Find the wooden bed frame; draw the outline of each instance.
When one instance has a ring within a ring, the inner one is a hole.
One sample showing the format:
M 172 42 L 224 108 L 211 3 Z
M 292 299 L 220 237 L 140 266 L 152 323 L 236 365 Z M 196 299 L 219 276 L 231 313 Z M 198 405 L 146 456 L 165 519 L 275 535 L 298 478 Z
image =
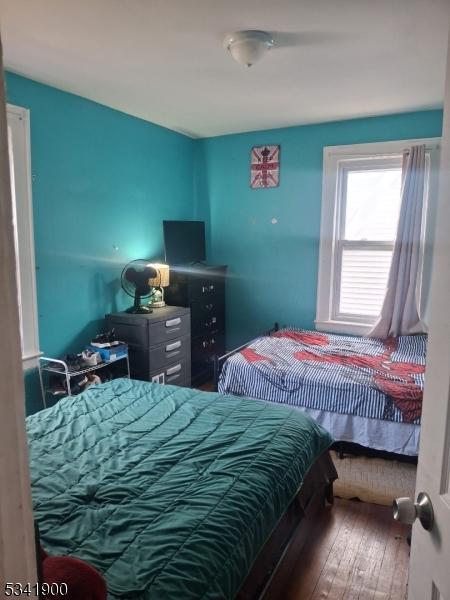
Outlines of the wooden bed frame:
M 294 566 L 297 555 L 305 543 L 312 543 L 311 534 L 321 510 L 325 510 L 326 503 L 333 504 L 333 483 L 338 476 L 328 450 L 320 456 L 309 470 L 297 495 L 287 509 L 256 559 L 240 590 L 236 596 L 236 600 L 277 600 L 283 597 L 283 591 L 289 583 L 289 577 Z M 295 554 L 288 552 L 295 538 Z
M 380 458 L 390 460 L 396 460 L 400 462 L 417 464 L 419 457 L 388 452 L 382 450 L 378 450 L 363 446 L 352 442 L 342 441 L 337 441 L 331 447 L 332 450 L 336 451 L 340 459 L 344 459 L 346 455 L 355 456 L 364 456 L 376 458 Z M 245 349 L 257 338 L 253 338 L 252 340 L 230 351 L 222 356 L 214 356 L 214 391 L 218 391 L 219 378 L 224 364 L 229 358 Z M 280 330 L 279 322 L 275 322 L 271 329 L 257 337 L 270 336 Z M 284 324 L 282 327 L 286 327 Z

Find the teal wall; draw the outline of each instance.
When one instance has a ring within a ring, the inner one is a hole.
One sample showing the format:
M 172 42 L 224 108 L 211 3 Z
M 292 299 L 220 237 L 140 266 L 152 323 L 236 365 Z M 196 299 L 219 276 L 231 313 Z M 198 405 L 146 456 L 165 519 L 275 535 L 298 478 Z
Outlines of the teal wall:
M 132 301 L 120 289 L 119 279 L 122 267 L 131 259 L 157 256 L 162 252 L 162 219 L 192 219 L 195 211 L 194 194 L 194 141 L 187 137 L 79 97 L 13 74 L 8 73 L 6 80 L 8 102 L 30 109 L 32 167 L 40 346 L 46 354 L 55 355 L 78 350 L 102 328 L 102 320 L 105 313 L 122 309 Z M 30 413 L 40 407 L 40 397 L 37 390 L 35 373 L 28 373 L 26 378 L 27 408 Z
M 206 139 L 198 142 L 197 159 L 201 167 L 198 174 L 197 189 L 203 199 L 197 201 L 200 206 L 208 206 L 210 242 L 210 262 L 229 264 L 230 273 L 227 303 L 228 347 L 239 344 L 270 327 L 273 322 L 310 328 L 314 326 L 319 247 L 323 150 L 324 146 L 440 136 L 442 128 L 442 110 L 428 111 L 239 134 Z M 249 186 L 250 147 L 264 144 L 281 144 L 280 184 L 278 188 L 253 190 Z M 276 224 L 270 223 L 273 218 L 278 219 Z

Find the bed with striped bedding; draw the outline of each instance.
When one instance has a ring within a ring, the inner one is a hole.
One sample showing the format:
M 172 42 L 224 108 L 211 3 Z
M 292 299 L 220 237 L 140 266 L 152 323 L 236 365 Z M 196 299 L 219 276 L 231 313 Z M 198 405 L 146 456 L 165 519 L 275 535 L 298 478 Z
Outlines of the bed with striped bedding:
M 372 338 L 335 335 L 295 329 L 283 329 L 270 336 L 261 337 L 252 342 L 243 350 L 230 357 L 223 366 L 218 385 L 219 392 L 249 396 L 313 410 L 414 425 L 420 425 L 427 341 L 427 335 L 402 336 L 385 340 Z

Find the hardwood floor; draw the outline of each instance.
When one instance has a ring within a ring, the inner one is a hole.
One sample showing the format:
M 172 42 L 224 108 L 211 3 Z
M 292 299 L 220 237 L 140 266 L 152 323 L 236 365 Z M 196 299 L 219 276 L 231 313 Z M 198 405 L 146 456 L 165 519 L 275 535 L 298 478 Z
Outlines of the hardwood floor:
M 208 382 L 207 382 L 199 386 L 198 390 L 199 389 L 203 391 L 214 391 L 214 382 L 212 381 Z
M 406 593 L 409 557 L 409 547 L 405 539 L 409 528 L 394 521 L 389 507 L 359 502 L 336 499 L 333 507 L 328 507 L 323 516 L 318 521 L 313 533 L 314 539 L 299 553 L 289 579 L 289 586 L 283 594 L 283 600 L 404 600 Z M 289 551 L 295 553 L 295 539 Z
M 409 559 L 409 546 L 405 540 L 410 528 L 393 520 L 391 507 L 362 502 L 336 499 L 333 506 L 326 508 L 313 530 L 311 542 L 301 550 L 296 549 L 296 540 L 294 539 L 276 577 L 269 588 L 267 597 L 273 600 L 406 600 Z M 213 391 L 213 384 L 209 382 L 199 387 L 204 391 Z M 289 581 L 288 587 L 282 587 L 279 582 Z

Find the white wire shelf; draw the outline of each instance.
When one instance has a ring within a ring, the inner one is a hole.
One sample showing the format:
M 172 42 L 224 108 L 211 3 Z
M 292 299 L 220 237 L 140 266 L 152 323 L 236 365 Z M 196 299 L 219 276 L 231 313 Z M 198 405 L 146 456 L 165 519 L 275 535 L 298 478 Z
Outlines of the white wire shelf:
M 72 390 L 71 379 L 75 377 L 99 370 L 119 362 L 126 360 L 126 376 L 130 378 L 129 354 L 127 353 L 107 361 L 103 360 L 95 365 L 87 365 L 75 370 L 70 370 L 68 363 L 60 359 L 42 356 L 38 360 L 39 374 L 42 396 L 44 407 L 47 407 L 46 396 L 48 393 L 54 396 L 72 396 Z M 65 379 L 65 383 L 66 387 L 58 388 L 53 388 L 45 385 L 44 380 L 43 373 L 58 375 Z
M 72 377 L 88 373 L 99 369 L 112 364 L 121 360 L 128 358 L 128 354 L 122 354 L 124 355 L 115 358 L 109 361 L 105 361 L 103 360 L 95 365 L 90 366 L 86 366 L 81 369 L 75 370 L 70 370 L 66 362 L 46 357 L 40 357 L 39 360 L 42 361 L 48 361 L 51 363 L 56 363 L 61 364 L 61 368 L 53 367 L 48 364 L 41 366 L 41 369 L 44 371 L 56 374 L 65 375 Z

